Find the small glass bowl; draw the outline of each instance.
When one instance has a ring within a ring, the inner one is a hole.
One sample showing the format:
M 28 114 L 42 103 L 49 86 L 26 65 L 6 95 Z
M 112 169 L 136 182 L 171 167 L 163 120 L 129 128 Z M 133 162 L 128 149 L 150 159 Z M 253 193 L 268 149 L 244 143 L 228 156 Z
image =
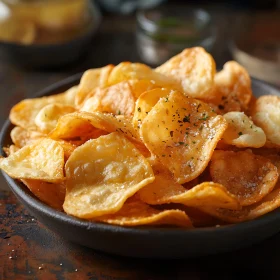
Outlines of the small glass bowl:
M 155 66 L 162 63 L 185 48 L 196 46 L 203 46 L 207 51 L 211 51 L 211 49 L 215 40 L 215 29 L 209 13 L 201 9 L 181 9 L 164 6 L 160 8 L 149 10 L 142 10 L 137 13 L 137 31 L 136 35 L 137 43 L 137 47 L 140 57 L 144 62 Z

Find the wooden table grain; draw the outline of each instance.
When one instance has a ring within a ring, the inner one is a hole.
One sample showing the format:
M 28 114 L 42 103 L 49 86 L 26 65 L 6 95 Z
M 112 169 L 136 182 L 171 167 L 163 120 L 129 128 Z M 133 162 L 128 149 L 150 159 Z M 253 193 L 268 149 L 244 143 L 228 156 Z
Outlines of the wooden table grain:
M 280 247 L 280 234 L 249 248 L 230 253 L 189 260 L 148 260 L 128 258 L 108 255 L 68 242 L 46 228 L 28 213 L 9 190 L 5 181 L 1 175 L 0 182 L 0 280 L 65 280 L 81 280 L 85 279 L 98 280 L 124 280 L 145 279 L 150 280 L 165 279 L 245 279 L 279 279 Z M 87 55 L 76 64 L 57 70 L 50 71 L 23 69 L 10 63 L 6 58 L 5 54 L 0 51 L 0 127 L 7 116 L 12 105 L 24 98 L 33 96 L 37 91 L 50 84 L 60 80 L 72 74 L 83 71 L 89 68 L 102 66 L 109 63 L 117 63 L 124 60 L 139 61 L 135 45 L 135 21 L 133 17 L 124 17 L 113 16 L 105 17 L 98 35 L 94 39 Z M 219 67 L 230 58 L 226 45 L 221 43 L 228 35 L 229 27 L 233 27 L 232 20 L 236 15 L 225 13 L 216 13 L 220 23 L 217 43 L 213 53 Z

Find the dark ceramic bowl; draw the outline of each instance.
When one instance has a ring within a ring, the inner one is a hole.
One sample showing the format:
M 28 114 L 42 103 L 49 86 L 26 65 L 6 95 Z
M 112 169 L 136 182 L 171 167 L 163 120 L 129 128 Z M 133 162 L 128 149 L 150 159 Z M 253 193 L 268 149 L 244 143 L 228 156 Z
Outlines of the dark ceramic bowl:
M 181 229 L 142 227 L 129 228 L 85 221 L 55 210 L 49 207 L 32 195 L 32 193 L 22 184 L 3 173 L 11 189 L 17 197 L 36 218 L 49 228 L 65 238 L 76 243 L 98 250 L 119 255 L 146 258 L 172 258 L 195 257 L 233 250 L 248 246 L 265 239 L 275 234 L 280 231 L 280 208 L 255 220 L 232 225 L 217 227 L 190 229 Z M 54 94 L 63 91 L 76 84 L 78 85 L 81 74 L 74 76 L 53 85 L 40 92 L 37 96 L 44 96 Z M 280 91 L 258 80 L 252 79 L 252 85 L 255 96 L 259 96 L 263 94 L 270 94 L 280 96 Z M 11 144 L 10 133 L 13 126 L 7 119 L 2 130 L 0 142 L 1 147 Z

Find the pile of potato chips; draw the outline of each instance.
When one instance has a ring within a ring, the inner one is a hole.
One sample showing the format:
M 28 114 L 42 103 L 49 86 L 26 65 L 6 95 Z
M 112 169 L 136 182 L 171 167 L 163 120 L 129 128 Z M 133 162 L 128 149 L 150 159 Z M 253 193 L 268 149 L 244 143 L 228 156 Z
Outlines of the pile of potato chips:
M 214 59 L 203 49 L 198 47 L 187 49 L 154 70 L 141 63 L 123 62 L 116 66 L 110 65 L 97 69 L 90 69 L 84 73 L 79 84 L 63 93 L 46 97 L 24 100 L 13 107 L 10 113 L 10 120 L 15 126 L 10 134 L 14 145 L 4 148 L 8 157 L 0 159 L 0 168 L 13 178 L 21 180 L 35 196 L 50 206 L 82 219 L 126 226 L 151 225 L 179 226 L 188 228 L 240 222 L 256 218 L 280 207 L 280 183 L 278 179 L 280 170 L 280 97 L 264 95 L 257 99 L 252 94 L 250 77 L 245 69 L 234 61 L 227 62 L 217 74 Z

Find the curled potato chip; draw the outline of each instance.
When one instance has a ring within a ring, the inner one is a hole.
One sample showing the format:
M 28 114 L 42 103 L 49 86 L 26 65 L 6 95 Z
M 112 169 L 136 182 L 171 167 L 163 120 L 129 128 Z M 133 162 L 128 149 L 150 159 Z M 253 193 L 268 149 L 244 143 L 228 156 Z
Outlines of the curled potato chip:
M 259 201 L 273 189 L 277 181 L 278 177 L 277 167 L 272 164 L 269 160 L 261 156 L 255 155 L 248 151 L 232 152 L 234 151 L 215 151 L 211 159 L 210 170 L 211 176 L 214 182 L 221 184 L 232 194 L 236 196 L 240 204 L 244 206 L 253 204 Z
M 64 201 L 65 195 L 65 186 L 64 182 L 58 183 L 51 183 L 38 180 L 26 179 L 21 180 L 35 196 L 45 203 L 54 208 L 58 210 L 63 210 L 62 206 Z
M 98 112 L 112 113 L 116 115 L 132 115 L 135 105 L 135 100 L 134 95 L 130 86 L 128 82 L 124 81 L 109 87 L 105 88 L 97 88 L 89 94 L 89 98 L 86 99 L 83 105 L 80 110 L 82 111 L 91 112 L 100 111 Z
M 145 144 L 152 154 L 156 155 L 159 161 L 171 171 L 177 182 L 181 184 L 192 180 L 201 174 L 206 167 L 216 146 L 227 126 L 226 120 L 221 116 L 217 116 L 208 105 L 195 99 L 185 97 L 181 92 L 171 91 L 170 95 L 166 98 L 161 98 L 144 120 L 140 129 L 140 134 Z
M 214 83 L 214 76 L 216 71 L 216 67 L 215 62 L 211 55 L 204 50 L 203 48 L 199 47 L 195 47 L 193 48 L 186 49 L 179 54 L 173 57 L 163 64 L 154 71 L 164 74 L 173 78 L 182 86 L 184 92 L 188 95 L 192 97 L 197 98 L 210 97 Z
M 266 95 L 258 98 L 253 106 L 252 105 L 251 112 L 252 118 L 255 123 L 263 129 L 266 135 L 268 141 L 280 147 L 280 135 L 279 131 L 280 123 L 280 97 L 276 96 Z
M 13 128 L 10 135 L 13 142 L 16 146 L 20 147 L 20 148 L 33 143 L 42 138 L 46 136 L 45 135 L 39 132 L 35 131 L 29 131 L 20 127 L 17 126 Z
M 224 142 L 231 145 L 234 145 L 241 148 L 244 147 L 251 147 L 258 148 L 264 146 L 266 140 L 266 136 L 264 132 L 261 128 L 257 126 L 242 112 L 230 112 L 223 115 L 223 117 L 227 120 L 228 126 L 226 131 L 224 132 L 223 137 Z
M 20 149 L 18 146 L 14 145 L 10 145 L 9 147 L 3 147 L 3 149 L 6 155 L 8 156 L 14 153 Z
M 167 97 L 170 93 L 170 89 L 161 88 L 157 88 L 149 91 L 147 91 L 140 95 L 140 96 L 137 100 L 135 106 L 135 110 L 132 122 L 133 122 L 134 128 L 136 129 L 140 128 L 141 124 L 144 119 L 159 100 L 160 98 Z
M 117 213 L 109 215 L 102 216 L 96 219 L 98 221 L 116 225 L 127 226 L 153 225 L 170 225 L 182 227 L 186 227 L 191 228 L 192 224 L 189 218 L 185 212 L 177 209 L 167 210 L 159 210 L 152 207 L 146 204 L 141 201 L 134 198 L 131 198 L 126 201 L 121 209 Z
M 107 86 L 108 85 L 108 81 L 109 75 L 112 70 L 115 67 L 112 65 L 107 65 L 107 66 L 100 68 L 94 69 L 90 69 L 84 72 L 79 85 L 78 88 L 77 93 L 75 97 L 75 103 L 76 107 L 81 107 L 88 94 L 90 94 L 95 88 L 99 87 L 103 88 Z
M 40 110 L 35 119 L 35 123 L 39 130 L 43 133 L 47 134 L 52 131 L 55 127 L 59 118 L 64 115 L 75 112 L 76 111 L 74 107 L 57 103 L 53 103 L 55 104 L 51 104 L 47 105 Z
M 10 177 L 20 179 L 33 179 L 40 180 L 48 182 L 58 182 L 64 180 L 64 153 L 63 149 L 60 144 L 56 141 L 47 138 L 38 141 L 35 143 L 24 147 L 12 154 L 8 157 L 1 161 L 0 168 L 7 173 Z
M 67 180 L 66 183 L 66 197 L 63 207 L 66 213 L 82 218 L 92 218 L 107 214 L 112 214 L 120 210 L 126 200 L 133 195 L 140 189 L 154 180 L 153 172 L 149 163 L 129 141 L 119 133 L 115 132 L 108 135 L 99 137 L 98 139 L 90 140 L 75 150 L 68 160 L 65 167 Z
M 10 112 L 10 119 L 13 124 L 29 130 L 37 130 L 37 127 L 35 123 L 35 119 L 40 110 L 47 105 L 57 103 L 65 105 L 74 106 L 74 97 L 77 91 L 77 87 L 72 87 L 64 93 L 59 94 L 46 97 L 36 98 L 30 99 L 26 99 L 20 102 L 13 107 Z

